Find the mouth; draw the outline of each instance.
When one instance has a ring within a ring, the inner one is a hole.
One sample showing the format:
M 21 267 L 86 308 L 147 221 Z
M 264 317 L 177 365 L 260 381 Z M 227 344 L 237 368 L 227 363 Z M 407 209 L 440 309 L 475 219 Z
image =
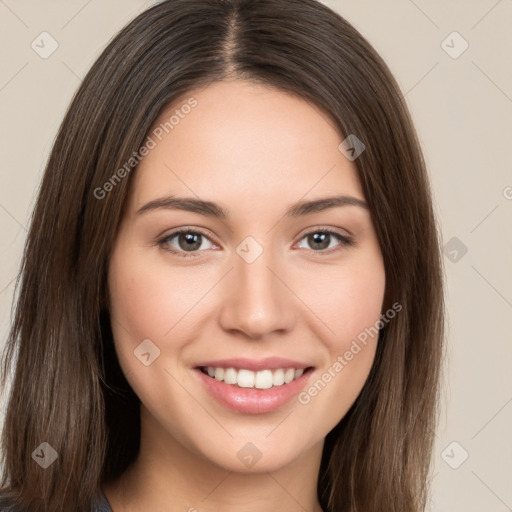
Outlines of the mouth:
M 248 414 L 258 414 L 269 413 L 277 410 L 289 402 L 306 386 L 314 372 L 314 367 L 292 360 L 277 358 L 271 358 L 259 361 L 244 359 L 235 359 L 203 362 L 192 369 L 195 377 L 212 398 L 223 407 L 239 413 Z

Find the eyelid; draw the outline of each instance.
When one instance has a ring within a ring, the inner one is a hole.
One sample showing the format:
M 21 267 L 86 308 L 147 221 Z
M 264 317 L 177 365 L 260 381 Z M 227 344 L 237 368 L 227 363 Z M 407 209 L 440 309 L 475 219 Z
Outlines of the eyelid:
M 348 234 L 343 234 L 339 228 L 334 228 L 326 226 L 320 226 L 322 225 L 309 229 L 301 235 L 301 239 L 302 238 L 307 235 L 312 233 L 321 232 L 325 232 L 338 235 L 339 236 L 348 240 L 352 238 L 353 235 L 347 230 L 343 230 Z

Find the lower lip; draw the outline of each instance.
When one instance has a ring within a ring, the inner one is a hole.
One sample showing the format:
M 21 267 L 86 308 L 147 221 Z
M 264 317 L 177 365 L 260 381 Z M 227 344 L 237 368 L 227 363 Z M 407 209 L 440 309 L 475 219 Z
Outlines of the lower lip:
M 259 414 L 271 412 L 279 408 L 289 401 L 303 389 L 312 372 L 312 368 L 304 372 L 303 375 L 289 383 L 267 389 L 243 388 L 236 385 L 231 385 L 215 379 L 203 373 L 200 369 L 196 368 L 194 372 L 204 384 L 211 395 L 222 405 L 237 412 L 248 414 Z

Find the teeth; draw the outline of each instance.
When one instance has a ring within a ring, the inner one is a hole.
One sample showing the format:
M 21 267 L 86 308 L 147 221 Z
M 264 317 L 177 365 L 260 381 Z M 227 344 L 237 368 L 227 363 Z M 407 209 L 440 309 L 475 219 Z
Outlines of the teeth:
M 224 382 L 228 384 L 236 384 L 237 382 L 237 371 L 233 368 L 229 368 L 225 370 L 224 375 Z
M 279 369 L 273 372 L 272 381 L 273 386 L 279 386 L 284 384 L 284 371 L 283 369 Z
M 298 378 L 304 373 L 304 369 L 296 369 L 292 368 L 272 370 L 268 369 L 255 372 L 250 370 L 244 369 L 238 370 L 234 368 L 207 367 L 201 369 L 211 377 L 231 385 L 236 385 L 245 388 L 267 389 L 289 383 Z
M 257 389 L 267 389 L 272 387 L 273 383 L 273 378 L 271 370 L 264 370 L 262 371 L 258 371 L 255 375 L 255 380 L 254 384 Z
M 242 369 L 238 371 L 237 380 L 237 384 L 241 387 L 250 388 L 254 387 L 255 381 L 255 374 L 254 372 L 249 370 Z
M 287 369 L 284 374 L 284 380 L 285 384 L 287 384 L 293 380 L 295 376 L 295 370 L 292 368 L 288 369 Z

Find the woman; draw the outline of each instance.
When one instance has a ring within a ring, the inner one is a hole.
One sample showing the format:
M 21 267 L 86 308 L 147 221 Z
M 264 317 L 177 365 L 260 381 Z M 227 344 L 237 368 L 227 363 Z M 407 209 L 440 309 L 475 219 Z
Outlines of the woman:
M 149 9 L 124 28 L 103 52 L 82 83 L 62 123 L 44 175 L 24 253 L 16 314 L 4 356 L 3 385 L 12 368 L 13 378 L 3 434 L 3 495 L 6 503 L 30 511 L 155 510 L 419 511 L 425 508 L 430 457 L 433 443 L 443 332 L 443 296 L 440 252 L 427 175 L 418 141 L 399 88 L 381 58 L 355 29 L 324 5 L 310 0 L 167 0 Z

